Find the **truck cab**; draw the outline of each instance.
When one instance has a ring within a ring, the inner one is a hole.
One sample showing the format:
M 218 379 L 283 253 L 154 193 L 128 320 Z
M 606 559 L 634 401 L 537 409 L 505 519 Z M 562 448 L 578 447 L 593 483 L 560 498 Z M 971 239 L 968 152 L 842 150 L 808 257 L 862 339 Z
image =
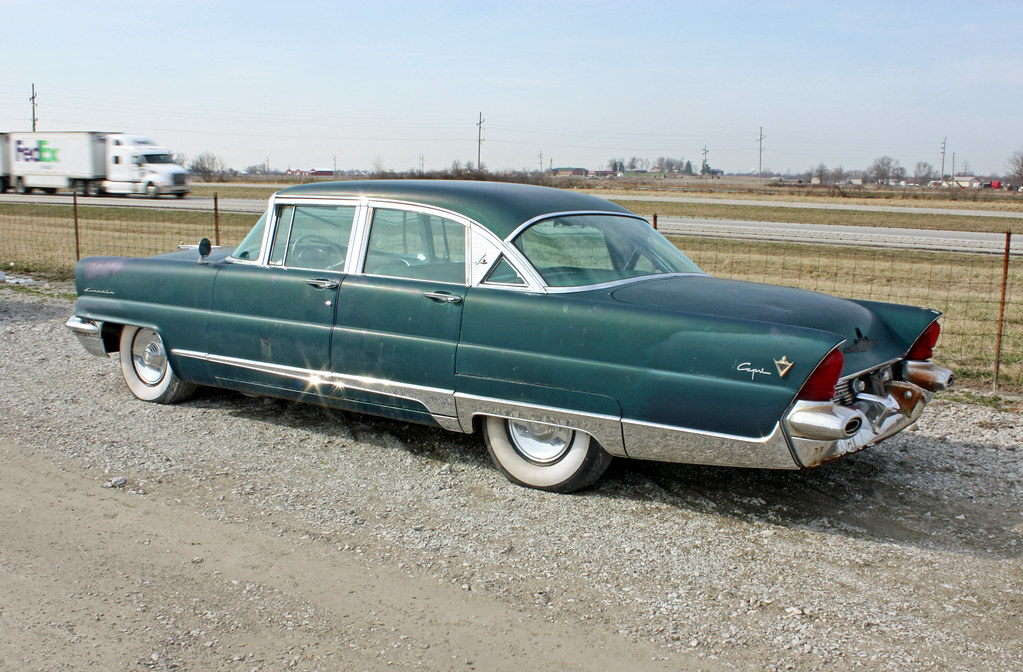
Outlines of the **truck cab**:
M 144 194 L 151 197 L 158 197 L 164 194 L 172 194 L 183 198 L 190 190 L 185 169 L 174 163 L 169 150 L 156 144 L 151 140 L 142 136 L 123 134 L 112 134 L 107 137 L 107 178 L 103 185 L 105 192 L 115 194 Z

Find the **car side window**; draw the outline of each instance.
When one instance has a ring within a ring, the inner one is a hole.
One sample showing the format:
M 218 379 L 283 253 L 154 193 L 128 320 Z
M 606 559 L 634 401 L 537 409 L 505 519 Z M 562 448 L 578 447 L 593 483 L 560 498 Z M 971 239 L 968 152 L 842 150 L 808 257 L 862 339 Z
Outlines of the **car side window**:
M 302 206 L 295 208 L 287 248 L 285 263 L 287 267 L 321 270 L 343 271 L 356 210 L 355 206 Z
M 466 283 L 466 228 L 460 223 L 433 215 L 409 211 L 385 209 L 377 209 L 373 212 L 364 270 L 367 274 L 419 279 L 462 284 Z
M 527 284 L 506 258 L 502 256 L 499 261 L 491 270 L 484 280 L 485 284 L 523 286 Z

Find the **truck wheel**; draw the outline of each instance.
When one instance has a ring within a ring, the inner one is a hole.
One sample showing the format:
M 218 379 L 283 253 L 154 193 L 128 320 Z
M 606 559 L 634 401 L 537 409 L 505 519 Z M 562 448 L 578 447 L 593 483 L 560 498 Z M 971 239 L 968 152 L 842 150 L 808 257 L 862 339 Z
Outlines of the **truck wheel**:
M 16 178 L 15 189 L 16 193 L 21 194 L 27 194 L 31 192 L 31 188 L 26 187 L 22 178 Z
M 88 181 L 83 180 L 79 180 L 74 182 L 74 190 L 77 195 L 82 196 L 88 196 Z
M 146 197 L 153 198 L 159 198 L 160 194 L 159 188 L 154 184 L 146 184 L 145 191 Z

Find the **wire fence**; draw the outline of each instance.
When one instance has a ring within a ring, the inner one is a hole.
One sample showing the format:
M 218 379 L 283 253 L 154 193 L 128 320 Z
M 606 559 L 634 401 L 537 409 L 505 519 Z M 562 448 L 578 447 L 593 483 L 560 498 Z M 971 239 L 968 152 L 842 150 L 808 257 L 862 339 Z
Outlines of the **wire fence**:
M 1017 256 L 923 251 L 706 238 L 673 234 L 668 237 L 707 273 L 719 277 L 797 287 L 849 298 L 918 305 L 943 311 L 942 334 L 935 359 L 955 370 L 959 377 L 990 385 L 994 383 L 1016 387 L 1023 385 L 1023 264 Z M 76 259 L 87 256 L 147 256 L 175 250 L 180 243 L 197 243 L 203 236 L 228 247 L 239 243 L 260 215 L 218 211 L 144 208 L 0 203 L 0 261 L 4 269 L 55 277 L 71 277 Z

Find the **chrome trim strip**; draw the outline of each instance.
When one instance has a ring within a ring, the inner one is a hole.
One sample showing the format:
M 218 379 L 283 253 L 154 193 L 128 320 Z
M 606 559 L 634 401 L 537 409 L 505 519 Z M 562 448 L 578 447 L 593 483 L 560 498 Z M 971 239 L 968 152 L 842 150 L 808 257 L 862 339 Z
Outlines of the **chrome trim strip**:
M 385 396 L 412 401 L 423 405 L 429 413 L 435 417 L 456 418 L 456 407 L 454 399 L 454 391 L 405 383 L 400 383 L 367 377 L 346 375 L 328 371 L 321 371 L 255 361 L 188 350 L 173 349 L 172 353 L 176 355 L 285 377 L 306 382 L 311 390 L 318 390 L 321 385 L 329 385 L 337 389 L 342 395 L 348 389 L 357 391 L 380 394 Z
M 721 433 L 681 428 L 655 423 L 632 420 L 623 420 L 623 432 L 629 457 L 639 459 L 722 466 L 782 469 L 797 469 L 780 423 L 775 425 L 770 434 L 764 437 L 746 437 Z
M 511 245 L 511 241 L 526 228 L 539 221 L 556 217 L 576 216 L 585 215 L 594 215 L 617 216 L 637 219 L 649 224 L 649 222 L 642 216 L 631 213 L 625 213 L 602 210 L 585 210 L 581 211 L 570 211 L 546 213 L 532 218 L 522 223 L 510 234 L 505 238 L 505 242 Z
M 507 400 L 460 393 L 455 393 L 455 400 L 458 419 L 464 432 L 471 433 L 473 428 L 473 419 L 478 416 L 492 416 L 508 419 L 525 420 L 583 431 L 595 438 L 608 453 L 616 456 L 627 457 L 619 417 L 574 411 L 561 408 L 533 404 L 509 402 Z
M 604 283 L 589 285 L 558 287 L 547 286 L 545 291 L 550 294 L 561 294 L 595 290 L 608 289 L 633 284 L 642 281 L 677 277 L 706 276 L 706 273 L 686 272 L 677 272 L 675 273 L 669 273 L 653 274 L 620 279 Z

